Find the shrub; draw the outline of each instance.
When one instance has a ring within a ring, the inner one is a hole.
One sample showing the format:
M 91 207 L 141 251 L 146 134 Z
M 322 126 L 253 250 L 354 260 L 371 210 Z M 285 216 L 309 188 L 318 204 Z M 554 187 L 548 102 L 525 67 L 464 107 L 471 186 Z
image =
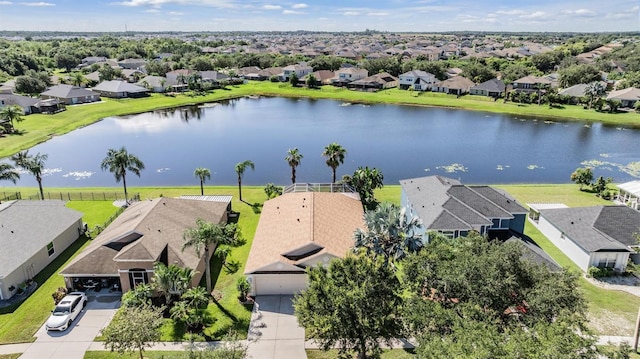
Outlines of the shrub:
M 250 290 L 251 286 L 249 282 L 245 277 L 242 277 L 238 279 L 237 284 L 237 288 L 240 293 L 240 294 L 239 298 L 241 302 L 245 302 L 247 300 L 247 296 Z
M 607 277 L 612 276 L 614 272 L 613 268 L 601 268 L 593 266 L 592 266 L 588 268 L 587 274 L 589 277 L 598 278 Z
M 67 289 L 64 287 L 59 287 L 56 292 L 55 291 L 52 295 L 54 302 L 55 305 L 57 305 L 64 297 L 67 293 Z

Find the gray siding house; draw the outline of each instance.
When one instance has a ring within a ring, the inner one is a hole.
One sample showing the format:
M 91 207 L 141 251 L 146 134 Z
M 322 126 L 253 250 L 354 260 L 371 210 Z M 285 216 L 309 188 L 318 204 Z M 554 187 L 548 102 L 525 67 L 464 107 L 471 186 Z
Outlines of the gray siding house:
M 401 205 L 406 209 L 406 213 L 410 218 L 417 217 L 422 220 L 424 233 L 431 231 L 438 232 L 448 237 L 453 238 L 467 235 L 471 230 L 476 231 L 483 235 L 498 235 L 493 231 L 523 233 L 527 210 L 507 193 L 488 186 L 469 186 L 463 185 L 457 180 L 441 176 L 429 176 L 417 178 L 401 180 Z

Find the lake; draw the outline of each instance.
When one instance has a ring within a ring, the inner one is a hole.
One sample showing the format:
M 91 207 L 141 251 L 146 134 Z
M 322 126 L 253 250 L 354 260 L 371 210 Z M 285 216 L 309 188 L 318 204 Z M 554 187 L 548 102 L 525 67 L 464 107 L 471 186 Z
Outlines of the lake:
M 344 103 L 340 101 L 278 98 L 243 98 L 217 104 L 187 107 L 123 117 L 110 117 L 92 125 L 52 139 L 31 149 L 30 153 L 48 153 L 47 172 L 43 181 L 44 187 L 116 186 L 113 174 L 100 170 L 100 164 L 108 149 L 124 146 L 143 161 L 146 167 L 139 179 L 130 173 L 127 178 L 128 186 L 175 186 L 200 184 L 193 174 L 195 167 L 207 167 L 213 173 L 209 185 L 236 185 L 235 163 L 249 159 L 255 163 L 255 171 L 247 170 L 242 184 L 261 185 L 271 182 L 281 185 L 290 184 L 290 169 L 284 159 L 288 148 L 297 147 L 304 156 L 298 169 L 298 182 L 322 183 L 331 181 L 331 171 L 320 154 L 328 143 L 337 142 L 347 149 L 345 163 L 338 168 L 338 177 L 352 173 L 359 166 L 376 167 L 382 171 L 386 184 L 398 184 L 399 179 L 438 174 L 460 179 L 467 184 L 506 183 L 566 183 L 575 168 L 588 164 L 596 167 L 595 174 L 613 178 L 617 182 L 629 181 L 640 175 L 639 130 L 604 126 L 600 123 L 568 122 L 459 110 L 390 105 L 368 105 Z M 23 174 L 19 186 L 36 186 L 33 176 Z M 12 183 L 4 181 L 0 185 L 11 188 Z

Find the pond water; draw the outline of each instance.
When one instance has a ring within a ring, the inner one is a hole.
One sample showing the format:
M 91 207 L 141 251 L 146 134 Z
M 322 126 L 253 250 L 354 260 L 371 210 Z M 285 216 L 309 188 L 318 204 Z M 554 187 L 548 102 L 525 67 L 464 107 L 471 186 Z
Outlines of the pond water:
M 596 167 L 595 174 L 613 178 L 617 182 L 629 181 L 639 175 L 640 150 L 638 146 L 640 130 L 604 126 L 598 123 L 587 125 L 583 122 L 562 122 L 470 111 L 406 106 L 349 104 L 338 101 L 278 98 L 244 98 L 211 105 L 188 107 L 129 116 L 107 118 L 95 124 L 52 139 L 31 149 L 31 153 L 45 153 L 49 155 L 44 186 L 116 186 L 113 174 L 100 170 L 100 164 L 108 149 L 124 146 L 143 161 L 146 167 L 140 178 L 128 174 L 128 186 L 159 186 L 198 185 L 192 171 L 197 167 L 207 167 L 212 171 L 211 185 L 236 185 L 235 163 L 249 159 L 255 163 L 255 171 L 247 170 L 242 184 L 261 185 L 271 182 L 282 185 L 290 184 L 290 169 L 284 159 L 288 148 L 297 147 L 304 156 L 298 169 L 298 182 L 330 182 L 332 173 L 321 154 L 325 145 L 338 141 L 347 151 L 345 163 L 338 168 L 338 177 L 352 173 L 359 166 L 376 167 L 382 171 L 386 184 L 397 184 L 399 179 L 438 174 L 460 179 L 465 183 L 567 183 L 573 169 L 589 164 Z M 25 174 L 17 185 L 28 186 L 37 185 L 32 176 Z M 4 181 L 0 186 L 11 187 L 12 183 Z

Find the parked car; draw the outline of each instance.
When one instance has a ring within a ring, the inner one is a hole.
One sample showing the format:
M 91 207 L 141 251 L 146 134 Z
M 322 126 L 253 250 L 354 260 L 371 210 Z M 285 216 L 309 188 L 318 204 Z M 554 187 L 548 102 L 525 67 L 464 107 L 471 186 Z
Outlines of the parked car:
M 47 331 L 55 330 L 60 331 L 66 330 L 86 306 L 87 302 L 87 296 L 81 292 L 71 292 L 64 297 L 56 306 L 51 315 L 45 324 L 45 327 Z

